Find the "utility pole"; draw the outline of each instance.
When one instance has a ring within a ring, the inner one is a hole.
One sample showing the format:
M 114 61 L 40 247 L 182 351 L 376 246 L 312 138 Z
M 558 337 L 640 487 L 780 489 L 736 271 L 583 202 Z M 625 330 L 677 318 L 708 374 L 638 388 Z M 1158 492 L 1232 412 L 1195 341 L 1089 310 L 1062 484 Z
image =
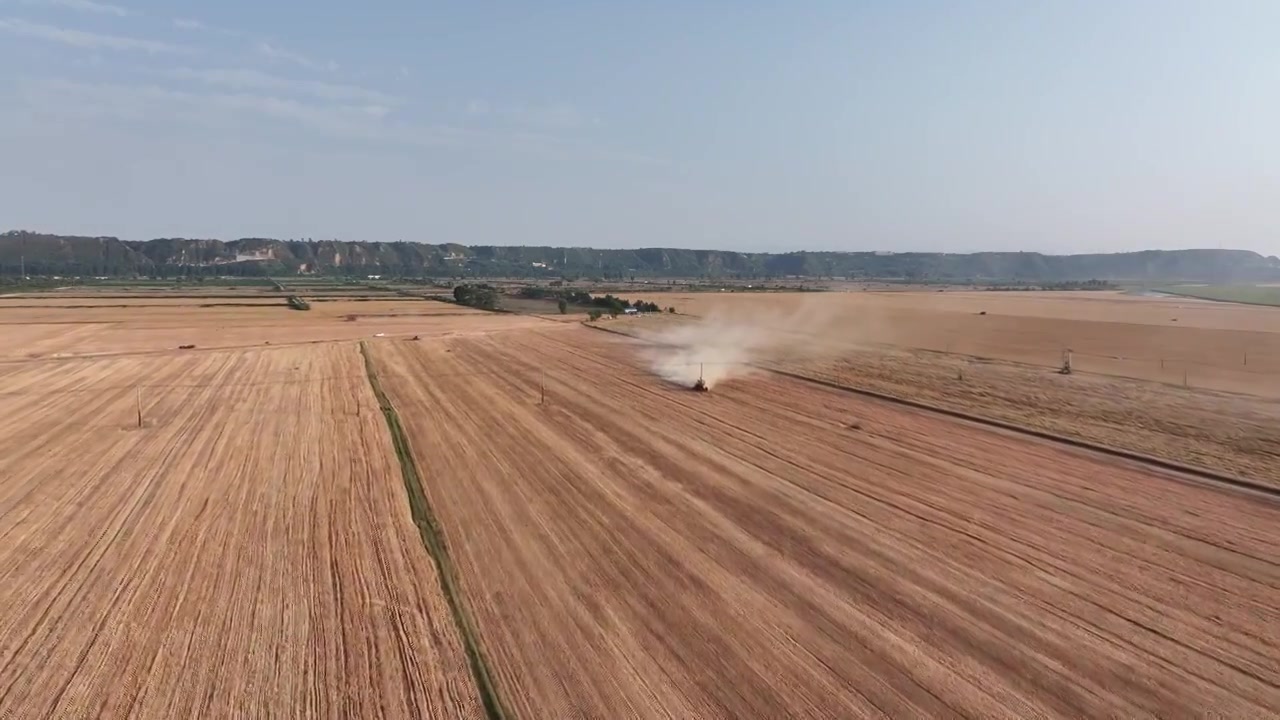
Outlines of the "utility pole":
M 543 370 L 540 376 L 540 398 L 539 405 L 545 405 L 545 370 Z
M 137 386 L 137 426 L 140 430 L 143 426 L 142 406 L 141 397 L 141 387 Z

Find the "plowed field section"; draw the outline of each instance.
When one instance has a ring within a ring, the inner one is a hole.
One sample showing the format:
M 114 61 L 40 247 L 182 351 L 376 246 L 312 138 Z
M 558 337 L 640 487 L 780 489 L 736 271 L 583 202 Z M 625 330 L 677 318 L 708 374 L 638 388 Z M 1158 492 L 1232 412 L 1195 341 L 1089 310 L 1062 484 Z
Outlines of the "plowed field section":
M 404 423 L 505 701 L 523 717 L 1009 717 L 1273 716 L 1280 711 L 1279 508 L 1264 501 L 1171 480 L 1141 468 L 768 375 L 724 382 L 706 396 L 664 386 L 636 363 L 633 346 L 599 334 L 571 330 L 418 343 L 371 343 L 384 386 Z M 548 404 L 537 404 L 544 376 Z
M 431 562 L 410 516 L 397 460 L 355 345 L 0 366 L 0 671 L 0 717 L 478 717 L 480 703 Z M 140 384 L 145 428 L 135 427 Z

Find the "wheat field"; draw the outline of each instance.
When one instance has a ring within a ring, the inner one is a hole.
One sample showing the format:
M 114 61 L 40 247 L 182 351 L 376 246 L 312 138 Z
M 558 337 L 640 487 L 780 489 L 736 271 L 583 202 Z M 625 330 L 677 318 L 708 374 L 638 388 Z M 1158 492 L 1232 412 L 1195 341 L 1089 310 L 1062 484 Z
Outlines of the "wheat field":
M 398 463 L 354 344 L 0 365 L 0 591 L 0 717 L 479 717 L 483 712 L 434 569 L 410 516 Z

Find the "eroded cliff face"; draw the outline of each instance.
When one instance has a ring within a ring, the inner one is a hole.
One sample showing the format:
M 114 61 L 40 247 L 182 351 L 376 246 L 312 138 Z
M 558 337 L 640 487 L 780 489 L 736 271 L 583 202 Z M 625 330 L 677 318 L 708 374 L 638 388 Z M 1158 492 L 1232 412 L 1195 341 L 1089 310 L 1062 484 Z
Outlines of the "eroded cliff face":
M 813 277 L 900 278 L 911 280 L 1014 280 L 1032 282 L 1099 280 L 1245 282 L 1280 281 L 1280 260 L 1246 251 L 1222 250 L 1153 251 L 1096 255 L 1052 256 L 1035 253 L 984 253 L 962 254 L 873 252 L 798 252 L 778 254 L 658 248 L 608 250 L 604 249 L 533 246 L 466 246 L 454 243 L 372 242 L 246 238 L 235 240 L 164 238 L 147 241 L 125 241 L 112 237 L 63 236 L 13 231 L 0 235 L 0 273 L 15 273 L 20 265 L 35 274 L 124 275 L 154 272 L 166 268 L 260 263 L 264 272 L 447 274 L 463 268 L 471 275 L 542 275 L 708 277 Z

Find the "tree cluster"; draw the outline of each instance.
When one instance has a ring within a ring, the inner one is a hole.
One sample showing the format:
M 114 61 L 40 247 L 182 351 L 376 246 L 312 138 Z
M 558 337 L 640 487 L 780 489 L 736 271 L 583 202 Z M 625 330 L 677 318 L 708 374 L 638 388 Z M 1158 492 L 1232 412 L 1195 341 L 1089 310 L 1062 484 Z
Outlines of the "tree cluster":
M 491 286 L 487 284 L 462 284 L 453 288 L 454 301 L 459 304 L 486 310 L 493 310 L 497 308 L 497 291 Z
M 1030 282 L 990 286 L 986 290 L 995 291 L 1091 291 L 1116 289 L 1116 285 L 1107 281 L 1095 279 L 1082 281 Z
M 603 313 L 614 315 L 620 314 L 629 308 L 642 312 L 663 312 L 662 308 L 656 303 L 639 300 L 632 301 L 609 294 L 598 296 L 582 290 L 570 289 L 552 289 L 536 286 L 528 286 L 520 289 L 519 294 L 523 297 L 534 299 L 555 299 L 558 305 L 562 303 L 598 309 Z

